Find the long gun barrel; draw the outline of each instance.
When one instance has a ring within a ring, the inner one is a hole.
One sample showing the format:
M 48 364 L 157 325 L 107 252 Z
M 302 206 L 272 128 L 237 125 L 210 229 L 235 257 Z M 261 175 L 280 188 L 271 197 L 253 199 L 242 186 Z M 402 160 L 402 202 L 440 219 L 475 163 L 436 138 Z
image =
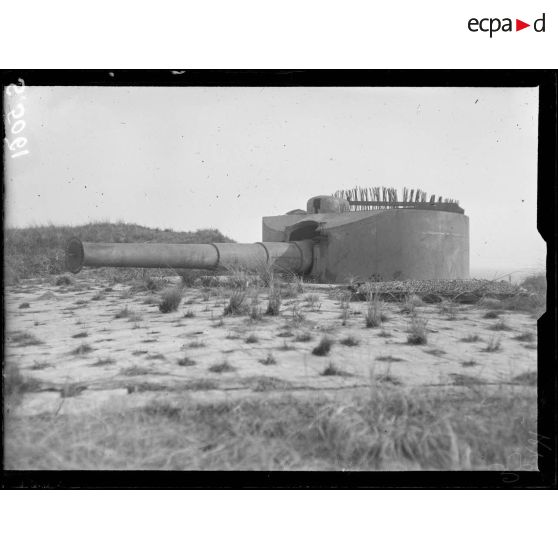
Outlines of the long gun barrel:
M 261 266 L 269 265 L 279 270 L 300 274 L 308 273 L 312 267 L 313 255 L 312 240 L 307 240 L 288 242 L 262 242 L 251 244 L 223 243 L 199 244 L 151 244 L 129 243 L 94 243 L 82 242 L 77 238 L 71 238 L 66 247 L 66 266 L 69 271 L 77 273 L 84 267 L 125 267 L 191 269 L 225 269 L 238 266 L 248 269 L 257 269 Z

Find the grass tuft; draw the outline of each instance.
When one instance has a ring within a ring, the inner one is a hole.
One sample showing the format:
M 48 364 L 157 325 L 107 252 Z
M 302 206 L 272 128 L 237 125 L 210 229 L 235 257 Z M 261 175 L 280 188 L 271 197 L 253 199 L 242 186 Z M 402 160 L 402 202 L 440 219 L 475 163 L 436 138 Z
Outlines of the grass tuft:
M 504 319 L 500 319 L 499 321 L 495 323 L 487 329 L 489 329 L 495 331 L 511 331 L 511 329 Z
M 325 376 L 338 376 L 342 377 L 351 376 L 347 372 L 342 370 L 338 366 L 331 362 L 330 362 L 326 368 L 320 373 L 320 375 Z
M 499 318 L 500 314 L 498 311 L 494 310 L 488 310 L 483 316 L 483 318 L 488 319 L 495 319 Z
M 256 296 L 252 298 L 249 311 L 249 317 L 252 322 L 258 321 L 262 321 L 263 317 L 262 311 L 260 307 L 258 297 Z
M 382 313 L 383 305 L 378 294 L 372 293 L 368 296 L 365 315 L 365 324 L 367 328 L 375 328 L 381 326 L 382 322 L 386 320 L 386 316 Z
M 131 377 L 150 375 L 153 371 L 149 368 L 134 365 L 120 371 L 120 375 Z
M 513 339 L 518 341 L 525 342 L 532 342 L 535 340 L 535 336 L 533 333 L 529 332 L 524 332 L 520 334 L 513 337 Z
M 91 366 L 104 366 L 117 363 L 115 359 L 111 357 L 106 357 L 104 358 L 98 358 L 95 362 L 91 363 Z
M 329 353 L 334 342 L 331 338 L 324 336 L 320 341 L 318 345 L 312 350 L 312 354 L 316 356 L 325 356 Z
M 85 331 L 83 331 L 73 335 L 72 334 L 72 338 L 84 338 L 88 337 L 88 333 Z
M 294 340 L 296 342 L 308 342 L 312 340 L 313 336 L 308 332 L 302 332 L 298 334 L 297 334 Z
M 461 363 L 463 367 L 472 367 L 477 366 L 478 363 L 473 359 L 468 359 L 470 360 L 462 361 L 462 363 Z
M 214 364 L 209 367 L 208 370 L 215 373 L 231 372 L 236 370 L 236 368 L 230 364 L 227 360 L 223 360 L 223 361 Z
M 375 361 L 376 360 L 382 362 L 391 362 L 389 363 L 396 362 L 402 362 L 406 360 L 401 358 L 388 355 L 386 356 L 382 356 L 376 357 Z
M 266 310 L 266 314 L 273 316 L 279 316 L 282 302 L 282 298 L 280 289 L 274 284 L 272 284 L 269 289 L 268 301 L 268 305 Z
M 257 362 L 259 362 L 264 365 L 268 366 L 269 365 L 273 365 L 278 363 L 272 354 L 273 353 L 268 353 L 268 354 L 265 359 L 261 359 Z
M 340 343 L 341 344 L 350 347 L 358 346 L 360 342 L 359 341 L 356 337 L 352 336 L 347 336 L 339 341 Z
M 205 342 L 201 341 L 193 341 L 187 344 L 188 349 L 189 348 L 202 348 L 206 346 Z
M 470 343 L 482 341 L 481 337 L 479 335 L 473 334 L 469 334 L 469 335 L 461 339 L 462 342 L 465 342 Z
M 491 338 L 483 349 L 482 348 L 483 352 L 496 352 L 501 350 L 501 342 L 499 338 Z
M 48 367 L 54 366 L 52 364 L 46 361 L 34 361 L 33 365 L 31 365 L 30 369 L 33 370 L 42 370 Z
M 185 357 L 179 358 L 177 362 L 179 366 L 192 366 L 196 364 L 196 361 L 192 359 L 187 356 L 183 356 Z
M 168 313 L 173 312 L 177 310 L 181 302 L 182 298 L 182 289 L 178 287 L 172 287 L 166 289 L 161 292 L 161 299 L 159 303 L 159 310 L 163 313 Z
M 229 301 L 224 310 L 224 316 L 233 315 L 241 315 L 245 314 L 247 310 L 246 305 L 246 291 L 240 288 L 236 288 L 232 293 L 229 299 Z
M 427 332 L 426 327 L 428 322 L 422 318 L 414 317 L 408 327 L 407 343 L 411 345 L 423 345 L 427 343 Z
M 55 286 L 67 286 L 72 284 L 73 282 L 72 278 L 68 275 L 62 275 L 55 278 Z
M 30 333 L 26 332 L 16 332 L 12 334 L 7 334 L 8 341 L 13 343 L 21 347 L 39 345 L 43 344 L 43 341 L 39 340 L 36 336 Z
M 89 353 L 93 351 L 94 350 L 90 345 L 86 343 L 83 343 L 71 351 L 71 354 L 76 355 L 84 355 Z
M 345 326 L 350 318 L 351 312 L 350 303 L 351 297 L 351 293 L 342 293 L 339 303 L 341 310 L 341 315 L 342 325 Z

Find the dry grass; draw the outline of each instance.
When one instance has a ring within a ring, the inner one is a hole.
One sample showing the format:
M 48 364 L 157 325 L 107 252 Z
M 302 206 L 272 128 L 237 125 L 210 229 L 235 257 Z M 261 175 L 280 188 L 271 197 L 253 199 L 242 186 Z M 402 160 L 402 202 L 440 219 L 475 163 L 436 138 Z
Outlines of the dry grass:
M 302 333 L 297 334 L 294 340 L 294 341 L 299 342 L 308 342 L 312 340 L 313 336 L 308 332 L 300 332 Z
M 177 364 L 180 366 L 192 366 L 196 364 L 196 361 L 186 356 L 183 357 L 177 360 Z
M 462 361 L 462 363 L 461 363 L 463 367 L 473 367 L 478 365 L 478 363 L 473 359 L 469 359 L 465 361 Z
M 55 286 L 67 286 L 71 285 L 73 281 L 70 275 L 65 274 L 60 276 L 56 277 L 54 282 Z
M 511 331 L 511 329 L 507 323 L 504 319 L 500 319 L 500 320 L 489 327 L 488 329 L 495 331 Z
M 330 337 L 324 336 L 320 341 L 318 345 L 312 350 L 312 354 L 316 356 L 325 356 L 329 353 L 334 342 Z
M 445 316 L 448 320 L 452 321 L 458 319 L 458 305 L 454 303 L 450 302 L 442 302 L 440 305 L 440 313 Z
M 172 312 L 177 311 L 182 299 L 182 289 L 178 287 L 171 287 L 162 291 L 161 295 L 161 299 L 159 303 L 159 310 L 163 313 L 168 313 Z
M 72 334 L 72 338 L 84 338 L 88 337 L 88 333 L 85 331 L 83 331 L 73 335 Z
M 246 378 L 242 382 L 244 386 L 251 388 L 255 392 L 287 391 L 293 386 L 287 381 L 277 378 L 263 375 L 261 376 L 253 376 Z
M 382 362 L 390 362 L 388 363 L 397 362 L 403 362 L 405 359 L 400 358 L 389 355 L 385 356 L 381 356 L 377 357 L 376 358 L 375 360 Z
M 481 337 L 475 334 L 469 334 L 469 335 L 461 339 L 462 342 L 465 342 L 470 343 L 482 341 Z
M 488 310 L 483 316 L 483 318 L 488 319 L 495 319 L 499 318 L 500 314 L 498 311 L 494 310 Z
M 249 317 L 252 322 L 260 322 L 263 318 L 263 314 L 259 304 L 258 296 L 254 296 L 251 301 L 250 306 L 249 313 Z
M 7 335 L 8 342 L 15 344 L 20 347 L 40 345 L 44 343 L 33 334 L 26 332 L 15 332 Z
M 71 354 L 79 356 L 87 354 L 93 351 L 94 350 L 90 345 L 86 343 L 82 343 L 82 344 L 78 346 L 74 349 L 71 352 Z
M 297 301 L 292 305 L 291 312 L 291 319 L 294 326 L 297 327 L 305 321 L 305 315 L 303 310 L 301 306 Z
M 150 375 L 153 372 L 151 368 L 142 367 L 142 366 L 133 365 L 120 371 L 119 374 L 123 376 L 133 377 Z
M 536 393 L 531 387 L 490 392 L 481 386 L 474 390 L 460 388 L 432 391 L 396 389 L 393 379 L 382 382 L 367 395 L 355 396 L 349 401 L 339 401 L 323 396 L 301 398 L 287 393 L 275 398 L 255 398 L 209 403 L 196 403 L 157 396 L 140 408 L 107 409 L 102 413 L 71 416 L 9 417 L 5 425 L 5 468 L 10 469 L 80 469 L 265 470 L 500 470 L 513 469 L 520 454 L 524 468 L 536 469 Z M 277 389 L 271 377 L 263 381 L 262 390 Z
M 320 375 L 325 376 L 338 376 L 343 377 L 350 376 L 350 374 L 343 370 L 338 366 L 332 362 L 330 362 L 326 368 L 320 373 Z
M 90 365 L 93 366 L 105 366 L 117 363 L 115 359 L 111 357 L 106 357 L 104 358 L 98 358 L 95 362 Z
M 276 285 L 272 284 L 269 290 L 268 301 L 268 305 L 266 311 L 266 315 L 277 316 L 281 313 L 280 312 L 282 301 L 281 291 Z
M 306 306 L 309 310 L 310 311 L 318 311 L 321 309 L 321 305 L 319 295 L 315 294 L 308 294 L 303 299 L 306 304 Z
M 416 308 L 422 306 L 423 302 L 421 298 L 414 294 L 407 294 L 401 307 L 401 313 L 414 315 L 416 312 Z
M 341 344 L 350 347 L 358 346 L 360 342 L 359 341 L 356 337 L 352 336 L 347 336 L 339 341 L 340 343 Z
M 246 293 L 245 289 L 240 288 L 236 288 L 230 296 L 228 304 L 225 306 L 224 313 L 225 316 L 231 315 L 233 316 L 238 315 L 242 315 L 247 313 L 246 297 Z
M 259 362 L 264 365 L 268 366 L 269 365 L 273 365 L 278 363 L 272 354 L 273 353 L 268 353 L 268 354 L 265 359 L 261 359 L 257 362 Z
M 375 328 L 381 326 L 382 322 L 386 320 L 386 316 L 383 312 L 383 304 L 380 299 L 379 295 L 371 293 L 367 300 L 365 315 L 365 324 L 367 328 Z
M 188 349 L 189 348 L 202 348 L 206 346 L 205 342 L 201 341 L 193 341 L 187 344 Z
M 284 340 L 283 344 L 278 347 L 277 346 L 277 350 L 286 351 L 294 351 L 295 349 L 295 347 L 291 345 L 290 345 L 285 341 Z
M 227 360 L 223 360 L 223 361 L 214 364 L 209 367 L 208 370 L 215 373 L 231 372 L 236 370 L 236 368 L 230 364 Z
M 349 293 L 343 293 L 340 298 L 339 304 L 341 309 L 341 315 L 342 325 L 345 326 L 350 318 L 351 312 L 350 304 L 351 294 Z
M 142 319 L 141 315 L 137 312 L 133 311 L 127 306 L 125 306 L 125 307 L 119 310 L 115 315 L 115 319 L 122 319 L 126 318 L 130 320 L 131 321 L 141 321 Z
M 536 337 L 533 333 L 529 332 L 524 332 L 522 333 L 517 335 L 513 337 L 513 339 L 519 341 L 524 342 L 528 342 L 530 343 L 535 341 Z
M 407 343 L 413 345 L 422 345 L 427 343 L 427 332 L 426 327 L 428 322 L 422 318 L 414 317 L 408 327 Z
M 49 367 L 52 367 L 53 365 L 47 361 L 34 361 L 34 362 L 30 367 L 31 370 L 42 370 Z
M 492 337 L 487 343 L 486 346 L 482 349 L 484 353 L 485 352 L 496 352 L 501 350 L 501 342 L 499 338 Z

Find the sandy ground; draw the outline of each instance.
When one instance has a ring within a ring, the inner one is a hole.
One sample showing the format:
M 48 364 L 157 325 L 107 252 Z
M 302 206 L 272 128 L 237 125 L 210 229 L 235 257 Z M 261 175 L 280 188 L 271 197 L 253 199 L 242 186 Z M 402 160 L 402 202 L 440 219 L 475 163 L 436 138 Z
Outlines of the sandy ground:
M 403 386 L 427 386 L 430 390 L 442 385 L 476 382 L 495 384 L 512 382 L 516 375 L 537 370 L 536 339 L 526 342 L 514 339 L 518 334 L 529 333 L 536 337 L 536 319 L 526 314 L 506 312 L 501 314 L 510 330 L 496 331 L 489 329 L 499 320 L 482 317 L 487 311 L 477 306 L 458 305 L 456 319 L 449 319 L 436 304 L 426 304 L 417 308 L 418 315 L 428 320 L 428 344 L 415 346 L 407 344 L 408 315 L 401 312 L 401 304 L 386 302 L 384 311 L 388 319 L 381 328 L 366 328 L 364 322 L 365 302 L 350 302 L 351 313 L 346 325 L 342 325 L 338 287 L 305 285 L 304 292 L 295 299 L 284 300 L 280 316 L 251 321 L 247 316 L 223 317 L 223 308 L 228 299 L 207 294 L 196 288 L 187 288 L 178 311 L 166 314 L 159 312 L 157 293 L 131 292 L 129 286 L 78 275 L 71 286 L 55 286 L 48 282 L 30 281 L 6 289 L 6 362 L 16 364 L 22 374 L 40 380 L 37 392 L 28 393 L 14 412 L 27 415 L 45 412 L 74 413 L 86 412 L 102 404 L 137 405 L 156 392 L 180 394 L 202 400 L 258 394 L 269 389 L 304 393 L 317 390 L 334 394 L 370 388 L 370 376 Z M 325 334 L 335 341 L 328 356 L 314 356 L 311 351 Z M 332 362 L 344 375 L 325 376 L 321 373 Z M 209 368 L 226 360 L 234 370 L 217 372 Z M 484 350 L 490 340 L 500 340 L 501 349 L 492 353 Z M 301 323 L 293 322 L 293 306 L 305 316 Z M 22 340 L 21 333 L 32 334 L 38 340 L 36 345 Z M 345 346 L 340 341 L 350 336 L 359 341 L 357 346 Z M 267 305 L 267 295 L 263 291 L 258 300 L 263 311 Z M 117 319 L 117 313 L 127 307 L 133 315 Z M 470 335 L 479 335 L 480 341 L 468 342 L 461 340 Z M 296 340 L 303 332 L 312 335 L 309 341 Z M 262 364 L 270 353 L 276 364 Z M 185 356 L 192 360 L 187 365 L 178 364 Z M 245 342 L 251 334 L 257 336 L 257 342 Z

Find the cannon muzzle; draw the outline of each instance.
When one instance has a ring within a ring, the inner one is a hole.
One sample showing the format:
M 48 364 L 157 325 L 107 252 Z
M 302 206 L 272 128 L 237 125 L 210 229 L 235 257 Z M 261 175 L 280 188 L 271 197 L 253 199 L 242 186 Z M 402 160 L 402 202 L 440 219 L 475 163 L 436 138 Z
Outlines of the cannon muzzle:
M 200 244 L 156 244 L 134 243 L 94 243 L 82 242 L 77 238 L 71 238 L 66 247 L 66 268 L 73 273 L 77 273 L 84 267 L 126 267 L 188 269 L 227 269 L 238 267 L 257 270 L 263 266 L 271 266 L 278 270 L 300 274 L 307 274 L 312 268 L 313 255 L 312 240 L 307 240 L 288 242 L 260 242 L 252 244 L 222 243 Z

